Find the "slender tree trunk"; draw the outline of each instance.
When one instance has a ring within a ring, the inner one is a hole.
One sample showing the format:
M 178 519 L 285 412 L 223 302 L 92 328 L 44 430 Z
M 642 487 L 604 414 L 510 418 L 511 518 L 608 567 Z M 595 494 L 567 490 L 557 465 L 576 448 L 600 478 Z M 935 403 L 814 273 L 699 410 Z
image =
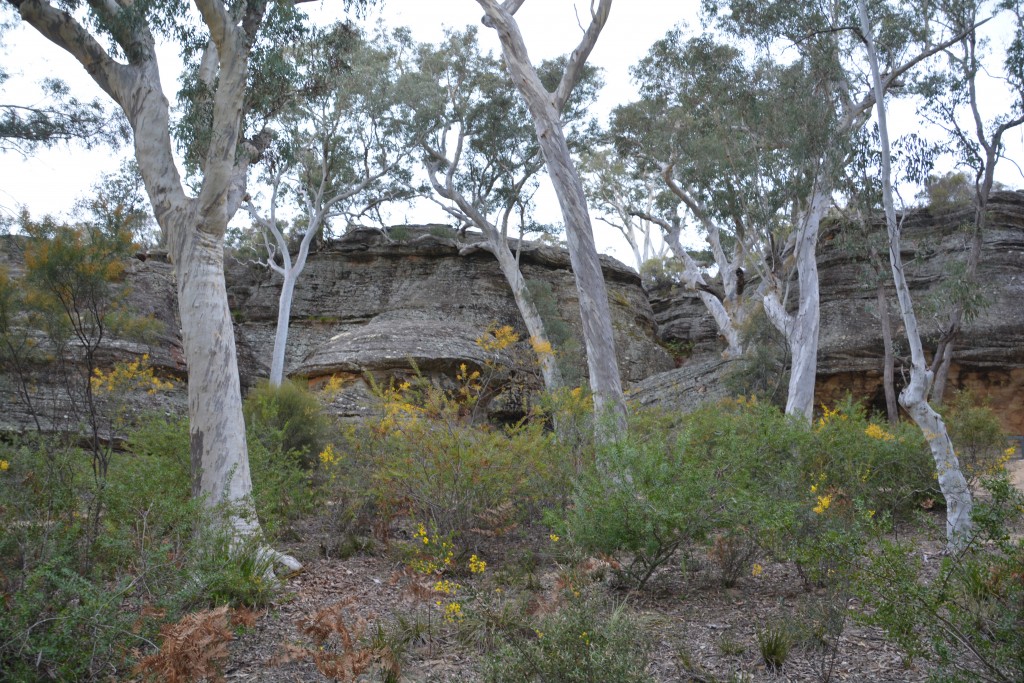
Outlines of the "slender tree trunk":
M 742 357 L 743 350 L 739 332 L 743 310 L 742 303 L 735 291 L 735 285 L 730 290 L 728 278 L 723 277 L 723 300 L 704 290 L 698 288 L 698 284 L 707 286 L 697 264 L 682 246 L 679 237 L 679 225 L 673 227 L 665 226 L 665 237 L 671 248 L 684 265 L 683 278 L 689 288 L 695 291 L 715 321 L 720 333 L 726 340 L 727 348 L 723 354 L 723 358 L 734 359 Z M 726 301 L 732 303 L 732 312 L 727 308 Z M 731 263 L 724 268 L 731 269 Z
M 561 124 L 559 112 L 575 85 L 584 62 L 608 16 L 611 0 L 602 0 L 581 43 L 571 56 L 556 93 L 546 91 L 533 67 L 518 27 L 512 15 L 522 2 L 505 3 L 499 7 L 493 0 L 477 0 L 487 13 L 485 23 L 497 31 L 507 66 L 530 111 L 549 175 L 555 190 L 564 219 L 570 260 L 576 281 L 591 389 L 593 393 L 595 412 L 600 418 L 607 412 L 614 422 L 613 429 L 619 434 L 625 433 L 627 411 L 618 367 L 607 291 L 595 243 L 582 181 L 573 162 Z
M 958 551 L 965 547 L 971 536 L 972 495 L 965 479 L 942 417 L 927 403 L 927 396 L 932 374 L 927 368 L 909 288 L 904 273 L 900 250 L 900 229 L 897 222 L 893 198 L 891 174 L 891 159 L 884 94 L 865 0 L 859 0 L 858 4 L 862 32 L 865 39 L 875 91 L 881 154 L 883 199 L 889 240 L 890 260 L 898 299 L 911 352 L 912 362 L 910 383 L 901 391 L 900 402 L 921 430 L 929 444 L 936 466 L 939 485 L 947 504 L 947 545 L 951 551 Z
M 287 269 L 285 274 L 279 301 L 279 306 L 274 344 L 272 354 L 269 382 L 272 387 L 278 387 L 282 384 L 284 377 L 284 369 L 291 310 L 295 286 L 300 272 L 294 269 Z M 285 254 L 285 259 L 290 259 L 289 255 Z
M 510 286 L 517 306 L 526 326 L 540 366 L 545 388 L 550 392 L 562 386 L 562 378 L 554 354 L 554 350 L 547 336 L 544 322 L 538 311 L 516 260 L 505 244 L 492 245 L 493 252 L 506 279 Z
M 883 388 L 885 397 L 888 422 L 892 425 L 896 425 L 899 420 L 898 406 L 894 383 L 894 357 L 891 324 L 888 307 L 888 301 L 883 283 L 879 282 L 876 292 L 876 298 L 882 330 L 884 354 L 883 367 Z
M 820 222 L 829 205 L 830 195 L 824 172 L 819 172 L 818 184 L 812 195 L 810 205 L 801 223 L 795 242 L 796 262 L 798 274 L 799 294 L 798 310 L 795 316 L 788 313 L 776 291 L 768 291 L 764 298 L 765 312 L 772 323 L 786 338 L 792 358 L 791 371 L 785 412 L 789 415 L 799 416 L 810 425 L 813 414 L 820 323 L 819 283 L 816 256 L 816 246 Z
M 552 107 L 538 107 L 535 117 L 537 132 L 566 225 L 567 242 L 579 299 L 591 389 L 594 393 L 595 409 L 600 416 L 607 412 L 613 414 L 620 432 L 625 432 L 626 407 L 617 360 L 607 290 L 595 244 L 589 214 L 581 180 L 572 161 L 557 115 Z

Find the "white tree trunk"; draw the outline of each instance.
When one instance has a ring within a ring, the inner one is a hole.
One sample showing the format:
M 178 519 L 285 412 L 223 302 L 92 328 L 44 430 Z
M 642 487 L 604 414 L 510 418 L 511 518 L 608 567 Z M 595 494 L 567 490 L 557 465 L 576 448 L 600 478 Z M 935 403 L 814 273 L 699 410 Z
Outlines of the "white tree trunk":
M 23 20 L 79 61 L 100 87 L 122 108 L 132 126 L 136 158 L 157 220 L 166 238 L 175 268 L 188 381 L 191 461 L 194 493 L 212 507 L 224 503 L 234 508 L 223 521 L 231 526 L 236 542 L 260 534 L 260 527 L 251 507 L 251 486 L 233 331 L 224 280 L 223 243 L 227 223 L 236 206 L 230 196 L 237 193 L 248 162 L 237 153 L 248 69 L 249 36 L 220 0 L 195 0 L 215 47 L 219 69 L 213 100 L 212 137 L 203 166 L 203 178 L 197 198 L 187 197 L 176 169 L 170 133 L 169 104 L 163 94 L 152 33 L 143 21 L 128 22 L 116 16 L 122 6 L 112 3 L 101 5 L 100 15 L 111 23 L 109 33 L 126 57 L 126 63 L 117 62 L 89 30 L 73 16 L 43 0 L 24 0 L 17 5 Z M 252 30 L 262 20 L 262 8 L 253 5 L 243 24 Z M 268 549 L 264 553 L 294 569 L 301 565 Z
M 697 287 L 706 283 L 698 265 L 680 243 L 678 226 L 663 226 L 665 230 L 665 238 L 672 250 L 682 262 L 684 268 L 682 276 L 687 287 L 697 292 L 699 297 L 716 322 L 719 331 L 726 341 L 728 349 L 722 354 L 725 359 L 737 359 L 743 356 L 743 350 L 739 332 L 743 306 L 735 289 L 735 276 L 731 281 L 724 276 L 725 271 L 736 272 L 732 263 L 722 255 L 723 263 L 719 261 L 719 269 L 723 274 L 723 300 Z M 732 315 L 726 307 L 726 301 L 731 299 L 734 305 Z
M 511 289 L 519 311 L 523 319 L 535 350 L 545 386 L 548 391 L 553 391 L 562 385 L 562 379 L 550 341 L 547 336 L 545 324 L 537 309 L 518 264 L 515 258 L 508 248 L 507 243 L 496 245 L 490 245 L 502 271 Z
M 617 360 L 607 291 L 595 243 L 582 181 L 571 157 L 561 124 L 559 113 L 577 81 L 580 71 L 606 20 L 611 1 L 602 0 L 580 45 L 571 55 L 561 82 L 555 93 L 548 92 L 542 84 L 532 64 L 518 27 L 512 15 L 523 1 L 499 5 L 493 0 L 477 0 L 486 12 L 486 23 L 497 31 L 507 66 L 517 87 L 523 96 L 534 122 L 538 139 L 564 219 L 570 260 L 576 280 L 591 389 L 594 396 L 595 412 L 600 417 L 607 413 L 614 421 L 614 428 L 619 434 L 626 431 L 626 407 Z
M 816 258 L 816 245 L 821 220 L 828 208 L 831 199 L 825 172 L 820 172 L 810 202 L 796 234 L 794 244 L 799 290 L 798 310 L 795 315 L 789 315 L 778 293 L 778 287 L 766 291 L 764 298 L 764 310 L 771 323 L 785 336 L 791 355 L 791 369 L 785 414 L 802 417 L 809 425 L 813 414 L 817 358 L 820 324 L 819 282 Z
M 295 286 L 299 273 L 290 269 L 283 282 L 280 296 L 276 330 L 270 369 L 269 382 L 271 386 L 279 387 L 284 380 L 284 368 L 291 309 Z
M 912 363 L 910 383 L 900 393 L 900 402 L 921 430 L 929 444 L 936 466 L 939 485 L 947 504 L 947 545 L 952 552 L 964 548 L 971 537 L 972 496 L 942 418 L 926 401 L 933 375 L 927 368 L 909 288 L 904 273 L 900 250 L 900 229 L 896 219 L 891 178 L 891 156 L 883 91 L 876 52 L 865 0 L 859 0 L 858 5 L 862 32 L 865 38 L 875 92 L 881 150 L 883 200 L 889 241 L 890 259 L 897 295 L 911 353 Z
M 251 493 L 251 486 L 234 336 L 223 272 L 223 244 L 205 233 L 197 231 L 175 258 L 184 353 L 189 372 L 188 376 L 191 454 L 194 496 L 204 496 L 209 505 L 243 502 Z M 256 531 L 255 521 L 234 517 L 232 522 L 246 534 Z

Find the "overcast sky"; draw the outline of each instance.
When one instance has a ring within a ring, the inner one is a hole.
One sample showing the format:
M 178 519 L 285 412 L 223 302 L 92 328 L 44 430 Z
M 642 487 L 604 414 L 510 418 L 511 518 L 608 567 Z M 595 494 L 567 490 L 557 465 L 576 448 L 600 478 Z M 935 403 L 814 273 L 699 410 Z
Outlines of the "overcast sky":
M 87 191 L 99 174 L 117 169 L 120 157 L 103 148 L 87 151 L 74 147 L 60 147 L 23 158 L 14 153 L 0 154 L 0 212 L 10 215 L 24 204 L 33 214 L 64 213 Z M 614 4 L 608 22 L 589 61 L 603 68 L 606 85 L 595 111 L 603 118 L 616 104 L 628 102 L 636 96 L 627 70 L 646 53 L 651 44 L 680 22 L 699 30 L 698 0 L 620 0 Z M 61 77 L 72 83 L 76 95 L 84 99 L 104 96 L 75 61 L 27 28 L 7 32 L 0 58 L 15 77 L 0 92 L 4 102 L 33 103 L 31 82 L 45 76 Z M 517 15 L 532 61 L 536 62 L 571 51 L 577 44 L 589 16 L 589 1 L 528 0 Z M 392 26 L 410 26 L 417 41 L 438 42 L 443 36 L 444 28 L 479 24 L 482 11 L 475 0 L 387 0 L 366 19 L 370 24 L 381 18 Z M 304 4 L 316 22 L 326 23 L 341 15 L 332 9 L 341 3 Z M 1024 163 L 1024 139 L 1018 130 L 1007 141 L 1009 158 Z M 998 177 L 1004 182 L 1015 187 L 1024 186 L 1020 171 L 1005 161 Z M 174 61 L 162 66 L 165 88 L 172 97 L 177 86 Z M 495 32 L 483 28 L 480 33 L 483 44 L 499 51 Z M 613 236 L 599 234 L 606 229 L 595 223 L 599 243 L 606 251 L 616 243 Z M 556 221 L 553 198 L 538 196 L 538 202 L 552 213 L 541 220 Z M 624 242 L 614 252 L 625 261 L 630 261 Z M 407 216 L 412 223 L 442 218 L 436 216 Z M 14 58 L 26 54 L 33 56 L 31 60 Z

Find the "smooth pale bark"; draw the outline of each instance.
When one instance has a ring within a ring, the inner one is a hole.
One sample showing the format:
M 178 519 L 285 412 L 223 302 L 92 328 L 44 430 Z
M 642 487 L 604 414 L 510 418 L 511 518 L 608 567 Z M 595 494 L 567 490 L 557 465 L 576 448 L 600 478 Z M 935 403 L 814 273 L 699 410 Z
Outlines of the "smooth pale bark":
M 583 38 L 570 57 L 561 82 L 554 93 L 546 91 L 533 66 L 518 26 L 513 16 L 523 0 L 498 3 L 493 0 L 477 0 L 486 13 L 484 24 L 495 29 L 500 40 L 507 67 L 531 114 L 550 178 L 557 196 L 565 224 L 568 249 L 577 287 L 590 383 L 597 416 L 608 414 L 614 419 L 614 427 L 620 434 L 626 431 L 626 407 L 617 360 L 607 291 L 595 243 L 583 184 L 571 156 L 560 121 L 560 112 L 579 79 L 582 69 L 608 16 L 612 0 L 601 1 Z
M 638 213 L 639 216 L 662 227 L 665 239 L 672 251 L 683 264 L 682 278 L 685 285 L 696 293 L 715 321 L 719 332 L 726 341 L 727 347 L 722 356 L 726 359 L 734 359 L 742 357 L 743 349 L 739 330 L 744 321 L 746 310 L 740 297 L 735 276 L 735 262 L 725 257 L 716 233 L 713 239 L 709 231 L 709 242 L 718 244 L 716 259 L 720 273 L 731 273 L 723 278 L 723 294 L 721 299 L 710 292 L 699 265 L 682 245 L 679 238 L 680 226 L 671 224 L 649 213 Z M 669 180 L 670 187 L 679 187 Z M 712 228 L 717 232 L 717 227 L 712 224 Z
M 786 338 L 791 354 L 791 371 L 785 412 L 789 415 L 799 415 L 810 425 L 813 415 L 820 319 L 819 281 L 816 258 L 816 247 L 820 223 L 831 202 L 826 172 L 820 172 L 808 207 L 795 234 L 794 246 L 799 288 L 797 313 L 793 315 L 788 313 L 779 294 L 781 283 L 776 283 L 776 287 L 766 292 L 764 299 L 764 309 L 770 321 Z
M 100 16 L 112 25 L 112 35 L 126 55 L 127 63 L 117 62 L 77 19 L 43 0 L 22 0 L 17 6 L 23 20 L 79 61 L 100 87 L 123 109 L 133 130 L 136 159 L 157 220 L 166 237 L 177 280 L 184 352 L 189 372 L 188 388 L 193 492 L 211 506 L 227 503 L 231 509 L 225 522 L 230 525 L 238 543 L 260 532 L 251 504 L 251 485 L 233 331 L 223 274 L 223 243 L 227 222 L 236 209 L 248 164 L 247 155 L 237 153 L 248 67 L 248 47 L 262 16 L 262 6 L 254 4 L 240 26 L 220 0 L 195 0 L 220 62 L 213 104 L 213 132 L 203 168 L 204 174 L 197 198 L 186 196 L 172 153 L 168 102 L 163 94 L 152 34 L 144 23 L 117 21 L 118 5 L 95 5 Z M 294 569 L 300 566 L 294 559 L 266 550 L 266 554 Z
M 496 244 L 490 235 L 485 248 L 497 258 L 499 266 L 511 289 L 518 309 L 524 321 L 537 357 L 545 387 L 549 392 L 561 387 L 563 382 L 543 320 L 538 311 L 515 257 L 506 244 Z
M 893 197 L 891 170 L 891 156 L 883 89 L 865 0 L 859 0 L 858 4 L 862 34 L 866 45 L 876 99 L 876 108 L 881 149 L 881 161 L 883 201 L 888 235 L 891 267 L 912 360 L 910 381 L 900 394 L 900 402 L 921 430 L 929 444 L 936 467 L 939 485 L 947 504 L 946 536 L 948 548 L 953 552 L 964 548 L 970 539 L 972 527 L 971 516 L 973 505 L 972 496 L 942 418 L 926 401 L 933 375 L 927 368 L 909 288 L 904 273 L 900 250 L 900 228 L 897 221 Z
M 265 231 L 266 247 L 268 252 L 267 266 L 273 271 L 281 275 L 283 279 L 279 302 L 276 331 L 270 366 L 269 384 L 274 387 L 279 387 L 283 382 L 290 314 L 296 284 L 306 264 L 312 241 L 322 228 L 324 213 L 318 210 L 314 211 L 300 243 L 299 250 L 294 259 L 288 249 L 288 244 L 276 220 L 276 207 L 277 185 L 275 184 L 272 200 L 271 214 L 269 219 L 263 219 L 251 203 L 246 203 L 246 210 Z M 274 258 L 279 252 L 283 262 L 279 265 Z M 266 236 L 268 231 L 274 239 L 273 246 Z

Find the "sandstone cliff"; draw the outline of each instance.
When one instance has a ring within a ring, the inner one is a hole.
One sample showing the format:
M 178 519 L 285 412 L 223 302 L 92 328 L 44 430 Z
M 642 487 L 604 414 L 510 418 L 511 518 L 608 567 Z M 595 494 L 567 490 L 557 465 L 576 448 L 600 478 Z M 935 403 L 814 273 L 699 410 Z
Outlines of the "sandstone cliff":
M 372 405 L 367 377 L 386 386 L 391 377 L 411 374 L 413 365 L 433 381 L 450 384 L 462 362 L 474 370 L 490 359 L 475 342 L 491 325 L 510 325 L 526 336 L 519 314 L 493 256 L 459 240 L 424 229 L 403 229 L 404 239 L 390 237 L 380 230 L 358 229 L 312 254 L 295 291 L 285 373 L 316 385 L 335 375 L 343 380 L 343 388 L 332 407 L 339 416 L 363 416 Z M 180 379 L 174 391 L 154 396 L 143 394 L 132 398 L 130 410 L 154 409 L 182 415 L 186 410 L 185 379 L 173 271 L 166 258 L 156 253 L 131 262 L 124 279 L 130 310 L 156 320 L 155 331 L 146 341 L 111 339 L 102 360 L 106 364 L 147 354 L 159 374 Z M 281 280 L 265 268 L 228 257 L 226 273 L 243 386 L 251 386 L 266 375 L 273 342 Z M 658 344 L 653 315 L 637 274 L 613 259 L 603 259 L 623 380 L 630 383 L 672 368 L 671 358 Z M 573 339 L 580 336 L 576 289 L 566 253 L 556 248 L 526 243 L 521 256 L 525 278 L 540 284 L 549 318 L 564 329 L 566 375 L 585 383 L 585 361 Z M 29 368 L 36 406 L 47 429 L 73 429 L 80 398 L 59 389 L 58 372 L 45 362 Z M 511 419 L 523 406 L 520 399 L 524 391 L 541 386 L 525 339 L 516 352 L 501 355 L 516 390 L 494 400 L 493 417 Z M 22 429 L 34 424 L 9 375 L 0 379 L 0 398 L 9 409 L 0 414 L 0 429 Z M 16 276 L 22 271 L 17 238 L 7 238 L 0 249 L 0 261 Z
M 434 229 L 404 230 L 403 239 L 375 230 L 360 228 L 312 255 L 295 294 L 287 363 L 287 374 L 318 384 L 330 375 L 344 378 L 344 388 L 332 408 L 341 416 L 359 416 L 371 405 L 366 376 L 386 384 L 390 377 L 408 375 L 413 363 L 431 380 L 450 383 L 460 363 L 479 368 L 488 358 L 474 342 L 489 325 L 513 325 L 523 334 L 518 312 L 492 256 Z M 728 394 L 726 378 L 735 367 L 719 358 L 723 347 L 712 321 L 695 295 L 679 288 L 659 288 L 646 295 L 635 272 L 610 258 L 602 262 L 609 287 L 621 371 L 635 403 L 685 408 Z M 952 388 L 968 388 L 989 398 L 1010 434 L 1024 434 L 1024 313 L 1024 193 L 998 193 L 992 201 L 979 274 L 988 306 L 964 330 L 949 381 Z M 881 341 L 873 286 L 866 281 L 864 259 L 852 256 L 834 231 L 823 236 L 820 252 L 822 323 L 817 403 L 832 403 L 848 391 L 881 408 Z M 159 254 L 131 263 L 125 278 L 130 308 L 157 321 L 148 341 L 111 340 L 103 360 L 106 364 L 147 353 L 160 375 L 179 378 L 177 390 L 158 396 L 138 396 L 133 407 L 185 413 L 185 379 L 172 268 Z M 945 302 L 935 299 L 965 251 L 968 236 L 961 226 L 972 217 L 967 208 L 938 214 L 921 210 L 910 215 L 904 228 L 904 255 L 916 303 L 934 302 L 923 316 L 926 348 L 933 348 Z M 228 258 L 227 275 L 243 382 L 248 387 L 267 375 L 281 279 L 261 267 Z M 540 285 L 548 316 L 565 330 L 567 374 L 585 382 L 585 365 L 578 345 L 579 327 L 575 286 L 566 254 L 557 248 L 527 243 L 522 254 L 524 275 Z M 37 406 L 48 429 L 72 428 L 77 408 L 76 399 L 54 389 L 55 369 L 43 363 L 29 369 Z M 0 378 L 0 430 L 28 428 L 32 423 L 9 375 Z M 520 353 L 504 355 L 512 382 L 521 390 L 541 385 L 524 344 Z M 0 239 L 0 262 L 16 276 L 21 269 L 16 237 Z M 493 404 L 494 417 L 511 418 L 520 406 L 517 395 L 509 394 Z M 899 354 L 902 326 L 893 300 L 889 305 Z M 681 366 L 676 369 L 665 347 L 673 349 Z
M 1009 433 L 1024 434 L 1024 289 L 1024 192 L 1001 192 L 992 196 L 978 274 L 985 306 L 978 317 L 965 326 L 955 353 L 948 386 L 953 389 L 969 389 L 988 398 Z M 835 231 L 825 234 L 818 249 L 821 290 L 821 326 L 816 403 L 831 404 L 849 392 L 884 410 L 884 396 L 881 384 L 883 348 L 874 288 L 866 276 L 866 259 L 851 255 Z M 638 384 L 633 393 L 639 402 L 690 405 L 699 398 L 723 396 L 727 391 L 721 380 L 728 368 L 719 357 L 724 345 L 719 341 L 714 323 L 695 294 L 676 287 L 660 287 L 649 295 L 664 343 L 693 349 L 681 368 Z M 974 219 L 972 208 L 941 211 L 918 210 L 909 214 L 903 228 L 903 256 L 927 350 L 934 349 L 948 303 L 943 297 L 944 287 L 965 257 L 969 236 L 964 226 Z M 890 313 L 898 356 L 908 356 L 898 309 L 890 287 Z M 877 225 L 878 239 L 884 240 L 883 226 Z

